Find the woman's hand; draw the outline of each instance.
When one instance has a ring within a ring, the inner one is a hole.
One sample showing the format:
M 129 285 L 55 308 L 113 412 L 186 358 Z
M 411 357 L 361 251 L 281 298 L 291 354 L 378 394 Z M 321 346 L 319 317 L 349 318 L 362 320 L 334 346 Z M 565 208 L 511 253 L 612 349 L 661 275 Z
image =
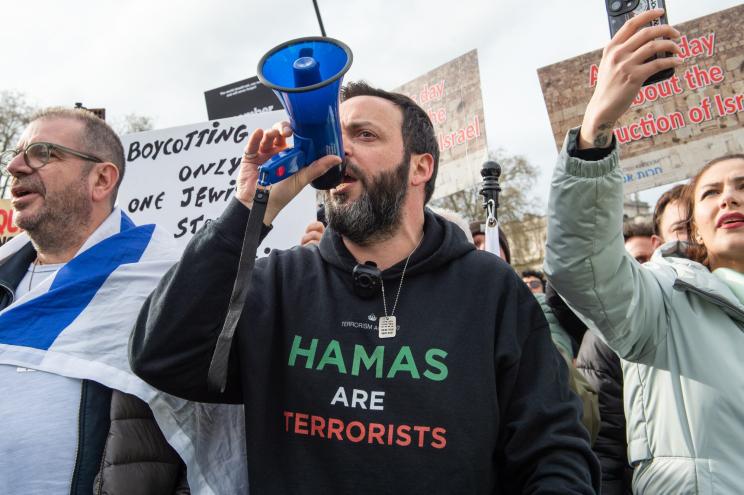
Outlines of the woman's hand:
M 677 39 L 680 35 L 679 31 L 668 25 L 645 27 L 652 21 L 662 16 L 664 11 L 659 8 L 641 14 L 627 21 L 605 48 L 599 68 L 596 88 L 585 113 L 578 142 L 579 149 L 609 147 L 612 141 L 612 134 L 615 123 L 625 113 L 640 90 L 644 81 L 657 72 L 680 65 L 681 61 L 678 57 L 661 57 L 650 60 L 656 53 L 665 52 L 681 55 L 681 49 L 672 39 Z

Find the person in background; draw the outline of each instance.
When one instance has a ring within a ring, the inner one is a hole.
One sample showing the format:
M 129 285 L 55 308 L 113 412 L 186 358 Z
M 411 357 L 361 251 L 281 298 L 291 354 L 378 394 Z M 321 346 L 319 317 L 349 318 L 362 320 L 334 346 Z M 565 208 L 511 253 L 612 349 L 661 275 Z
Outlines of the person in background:
M 653 215 L 653 234 L 652 238 L 653 248 L 655 250 L 663 244 L 667 242 L 676 241 L 687 241 L 686 224 L 687 213 L 682 196 L 684 189 L 684 185 L 680 184 L 675 186 L 662 194 L 656 204 Z
M 650 260 L 654 250 L 654 243 L 652 239 L 653 233 L 653 229 L 651 225 L 645 222 L 625 222 L 623 229 L 623 235 L 625 248 L 632 257 L 637 261 L 642 264 Z
M 481 221 L 474 221 L 470 223 L 470 229 L 473 239 L 473 243 L 478 250 L 485 250 L 485 223 Z M 500 251 L 499 256 L 509 264 L 511 264 L 511 254 L 510 245 L 507 237 L 501 226 L 498 226 Z
M 544 276 L 542 272 L 537 270 L 524 270 L 521 275 L 523 280 L 534 294 L 545 294 L 545 281 Z
M 478 220 L 470 223 L 470 228 L 473 239 L 474 244 L 478 250 L 485 250 L 485 225 L 483 221 Z
M 683 493 L 687 494 L 740 493 L 744 482 L 744 458 L 739 454 L 744 440 L 744 363 L 741 358 L 744 341 L 744 155 L 728 155 L 709 161 L 694 177 L 684 193 L 688 240 L 687 259 L 662 246 L 648 263 L 641 265 L 627 253 L 619 234 L 623 210 L 623 177 L 612 129 L 631 104 L 645 80 L 658 71 L 680 65 L 678 57 L 649 58 L 658 52 L 682 53 L 674 41 L 681 34 L 670 26 L 643 27 L 659 18 L 664 11 L 656 9 L 639 14 L 624 25 L 604 50 L 596 88 L 580 127 L 569 132 L 552 179 L 545 273 L 558 292 L 622 359 L 629 460 L 634 467 L 632 493 Z
M 305 232 L 300 240 L 300 246 L 316 245 L 319 244 L 323 234 L 326 228 L 322 222 L 316 220 L 307 225 Z

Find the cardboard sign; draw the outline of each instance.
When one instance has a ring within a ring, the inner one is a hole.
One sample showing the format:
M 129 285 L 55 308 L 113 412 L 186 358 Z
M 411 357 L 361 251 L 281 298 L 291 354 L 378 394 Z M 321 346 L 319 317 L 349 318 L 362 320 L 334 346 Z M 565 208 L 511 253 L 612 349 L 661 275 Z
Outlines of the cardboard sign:
M 472 187 L 481 181 L 480 172 L 483 162 L 487 160 L 487 144 L 477 51 L 473 50 L 393 90 L 407 95 L 419 104 L 429 115 L 433 123 L 439 144 L 440 154 L 438 174 L 433 198 L 437 199 Z
M 616 139 L 620 143 L 621 165 L 625 174 L 625 194 L 679 181 L 692 176 L 707 162 L 721 155 L 744 152 L 744 19 L 744 5 L 742 5 L 675 26 L 683 35 L 679 42 L 685 63 L 677 68 L 672 78 L 642 88 L 629 111 L 623 116 L 614 131 Z M 561 147 L 568 130 L 581 124 L 584 112 L 596 85 L 598 65 L 601 59 L 601 49 L 537 70 L 557 147 Z
M 15 236 L 22 232 L 22 229 L 18 228 L 14 223 L 14 211 L 10 200 L 6 199 L 0 199 L 0 245 L 2 245 Z
M 256 128 L 269 128 L 275 123 L 287 118 L 282 110 L 165 129 L 125 135 L 122 139 L 127 163 L 124 180 L 119 190 L 118 204 L 137 224 L 156 223 L 173 233 L 174 237 L 185 246 L 188 241 L 206 222 L 219 216 L 233 197 L 242 154 L 249 135 Z M 298 244 L 307 225 L 315 219 L 315 190 L 308 187 L 289 204 L 274 221 L 274 228 L 259 248 L 258 255 L 264 255 L 274 248 L 286 249 Z

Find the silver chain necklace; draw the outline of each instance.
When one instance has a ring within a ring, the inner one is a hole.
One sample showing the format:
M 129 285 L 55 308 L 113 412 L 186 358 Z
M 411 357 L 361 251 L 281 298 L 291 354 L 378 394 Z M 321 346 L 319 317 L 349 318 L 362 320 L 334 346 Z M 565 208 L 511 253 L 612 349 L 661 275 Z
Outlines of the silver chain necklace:
M 32 262 L 32 267 L 30 276 L 29 281 L 28 291 L 30 292 L 32 289 L 33 278 L 35 273 L 36 266 L 38 265 L 38 258 Z
M 378 338 L 391 338 L 396 336 L 397 330 L 397 325 L 396 318 L 394 315 L 404 280 L 405 273 L 409 262 L 414 253 L 420 245 L 423 239 L 423 234 L 417 245 L 409 255 L 406 260 L 403 268 L 399 285 L 392 310 L 389 316 L 388 315 L 384 285 L 384 281 L 381 277 L 381 288 L 383 300 L 383 304 L 385 316 L 379 318 L 378 333 Z

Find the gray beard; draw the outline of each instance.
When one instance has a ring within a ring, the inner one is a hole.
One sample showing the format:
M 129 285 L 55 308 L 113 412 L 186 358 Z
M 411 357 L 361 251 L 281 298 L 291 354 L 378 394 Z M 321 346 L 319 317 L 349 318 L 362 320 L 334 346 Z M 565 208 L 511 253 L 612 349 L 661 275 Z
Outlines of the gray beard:
M 87 173 L 82 173 L 79 181 L 72 184 L 67 188 L 53 196 L 48 196 L 44 189 L 44 205 L 38 213 L 31 217 L 24 218 L 16 223 L 27 232 L 37 251 L 50 253 L 62 251 L 74 246 L 82 244 L 84 233 L 92 215 L 92 205 L 87 196 Z
M 362 195 L 355 201 L 349 202 L 347 195 L 342 192 L 333 195 L 329 192 L 324 192 L 324 207 L 329 226 L 355 244 L 365 246 L 389 239 L 400 225 L 403 203 L 407 192 L 410 154 L 404 153 L 403 161 L 392 171 L 382 173 L 369 181 L 352 162 L 346 166 L 353 171 L 363 187 Z

